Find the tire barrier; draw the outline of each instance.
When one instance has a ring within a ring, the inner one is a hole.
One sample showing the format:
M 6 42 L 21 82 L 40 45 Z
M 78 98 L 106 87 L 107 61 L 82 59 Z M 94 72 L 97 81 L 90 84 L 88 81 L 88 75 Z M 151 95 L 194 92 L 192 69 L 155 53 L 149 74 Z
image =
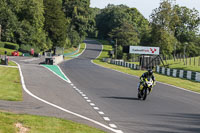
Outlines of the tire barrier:
M 200 72 L 189 71 L 176 69 L 172 69 L 158 66 L 156 66 L 156 72 L 164 75 L 175 77 L 182 78 L 195 81 L 200 82 Z
M 107 58 L 103 58 L 103 61 L 106 62 L 110 63 L 111 64 L 115 64 L 116 65 L 125 67 L 130 68 L 136 70 L 140 70 L 140 66 L 139 65 L 126 62 L 125 62 L 122 60 L 115 60 Z

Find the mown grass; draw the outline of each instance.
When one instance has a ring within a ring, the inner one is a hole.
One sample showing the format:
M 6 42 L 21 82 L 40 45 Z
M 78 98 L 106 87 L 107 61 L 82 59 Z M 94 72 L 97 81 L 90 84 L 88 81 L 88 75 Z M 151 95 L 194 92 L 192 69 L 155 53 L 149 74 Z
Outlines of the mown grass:
M 80 49 L 79 52 L 74 54 L 75 55 L 70 55 L 70 57 L 67 56 L 63 58 L 66 60 L 68 60 L 78 56 L 78 55 L 82 53 L 86 46 L 86 44 L 85 43 L 81 43 L 80 45 Z M 70 53 L 75 52 L 73 51 L 77 51 L 75 50 L 70 52 Z
M 10 66 L 17 66 L 17 64 L 12 61 L 9 61 L 8 64 Z
M 65 48 L 64 53 L 71 53 L 77 50 L 77 48 L 73 47 L 71 48 L 66 49 Z
M 20 80 L 19 72 L 18 68 L 12 68 L 4 67 L 0 67 L 0 100 L 17 101 L 21 101 L 22 99 L 22 88 Z
M 9 61 L 8 64 L 10 66 L 17 66 L 17 64 L 11 61 Z M 1 64 L 1 59 L 0 61 L 0 66 Z
M 28 128 L 28 133 L 104 133 L 104 132 L 98 129 L 90 127 L 85 125 L 62 119 L 60 119 L 52 117 L 48 117 L 29 115 L 21 115 L 5 112 L 0 112 L 0 133 L 14 133 L 19 132 L 19 129 L 16 128 L 15 124 L 20 123 L 24 126 L 22 127 Z
M 199 92 L 200 92 L 200 83 L 198 82 L 188 80 L 184 79 L 177 78 L 163 75 L 161 74 L 156 74 L 155 72 L 155 76 L 157 81 L 173 85 L 179 87 L 194 91 Z M 108 68 L 116 70 L 129 74 L 133 75 L 138 76 L 138 77 L 142 75 L 145 71 L 139 70 L 133 70 L 129 68 L 127 68 L 120 66 L 115 65 L 107 63 L 102 61 L 103 58 L 108 58 L 109 56 L 107 51 L 112 49 L 112 46 L 109 45 L 108 42 L 102 41 L 104 45 L 104 48 L 101 55 L 100 55 L 98 59 L 94 60 L 93 62 Z
M 189 71 L 193 71 L 200 72 L 200 64 L 199 66 L 200 62 L 200 55 L 199 57 L 195 57 L 194 59 L 194 57 L 190 59 L 191 58 L 187 58 L 187 60 L 185 59 L 185 65 L 183 59 L 179 59 L 174 61 L 173 59 L 164 61 L 167 66 L 167 67 L 175 69 L 180 69 Z M 162 64 L 161 66 L 163 66 Z M 186 62 L 187 61 L 187 64 Z

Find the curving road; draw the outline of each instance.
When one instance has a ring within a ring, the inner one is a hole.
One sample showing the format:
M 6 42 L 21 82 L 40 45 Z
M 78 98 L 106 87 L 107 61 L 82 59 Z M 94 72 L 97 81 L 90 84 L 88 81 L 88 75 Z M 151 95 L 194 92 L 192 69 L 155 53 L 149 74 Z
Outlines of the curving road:
M 158 83 L 151 94 L 146 101 L 141 101 L 137 99 L 137 91 L 136 87 L 138 82 L 139 82 L 138 78 L 98 66 L 92 63 L 91 60 L 95 59 L 100 53 L 102 48 L 96 41 L 86 40 L 87 46 L 86 50 L 82 55 L 75 59 L 68 61 L 64 62 L 59 65 L 63 71 L 73 83 L 85 93 L 105 114 L 104 115 L 109 117 L 112 123 L 113 123 L 121 130 L 125 133 L 200 133 L 200 95 L 193 93 L 181 90 L 170 86 Z

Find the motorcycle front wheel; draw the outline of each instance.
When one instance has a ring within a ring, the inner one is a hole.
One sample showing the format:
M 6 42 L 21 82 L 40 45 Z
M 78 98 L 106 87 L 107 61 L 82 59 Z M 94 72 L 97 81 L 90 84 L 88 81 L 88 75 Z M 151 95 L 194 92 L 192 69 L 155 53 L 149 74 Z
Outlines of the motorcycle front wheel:
M 146 100 L 147 96 L 147 88 L 145 88 L 142 90 L 143 92 L 142 100 Z

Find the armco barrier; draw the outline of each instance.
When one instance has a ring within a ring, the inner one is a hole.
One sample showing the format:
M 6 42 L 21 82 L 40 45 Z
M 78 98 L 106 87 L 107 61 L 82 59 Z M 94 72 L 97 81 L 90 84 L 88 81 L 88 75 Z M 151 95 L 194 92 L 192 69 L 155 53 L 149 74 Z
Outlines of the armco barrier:
M 158 73 L 162 73 L 160 74 L 171 76 L 180 78 L 184 78 L 186 79 L 195 81 L 200 82 L 200 73 L 198 72 L 189 71 L 174 69 L 167 68 L 158 66 L 156 66 L 156 72 Z

